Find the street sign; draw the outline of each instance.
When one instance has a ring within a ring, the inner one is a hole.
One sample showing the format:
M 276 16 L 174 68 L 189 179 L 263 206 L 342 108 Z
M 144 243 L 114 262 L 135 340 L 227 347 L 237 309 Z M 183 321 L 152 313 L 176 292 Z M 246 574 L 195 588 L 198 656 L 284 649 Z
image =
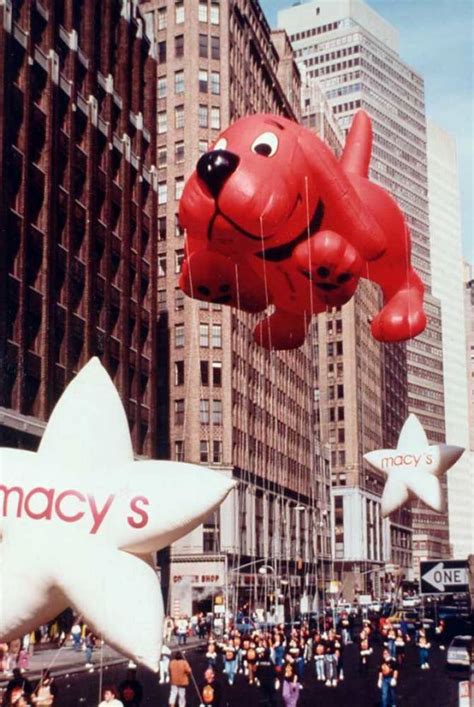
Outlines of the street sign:
M 469 591 L 469 577 L 467 560 L 436 560 L 434 561 L 420 561 L 420 594 L 433 594 L 459 592 L 460 593 Z
M 458 694 L 459 696 L 458 707 L 470 707 L 471 703 L 470 696 L 470 684 L 468 680 L 459 682 Z

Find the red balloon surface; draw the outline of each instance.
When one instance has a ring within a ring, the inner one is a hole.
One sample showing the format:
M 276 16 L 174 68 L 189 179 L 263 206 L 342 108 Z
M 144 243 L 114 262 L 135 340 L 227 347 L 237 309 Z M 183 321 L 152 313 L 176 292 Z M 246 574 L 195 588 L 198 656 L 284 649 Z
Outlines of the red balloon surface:
M 399 207 L 387 192 L 367 178 L 372 144 L 371 121 L 365 112 L 359 111 L 354 118 L 340 162 L 314 133 L 296 123 L 276 115 L 254 115 L 240 119 L 221 134 L 211 150 L 202 156 L 186 184 L 180 203 L 180 221 L 186 232 L 186 251 L 179 284 L 186 294 L 200 300 L 229 305 L 247 312 L 263 312 L 272 305 L 273 312 L 258 323 L 254 331 L 255 340 L 265 348 L 290 349 L 303 345 L 312 316 L 345 303 L 353 296 L 361 276 L 377 283 L 383 291 L 384 306 L 371 322 L 372 335 L 379 341 L 401 341 L 417 336 L 427 326 L 423 306 L 424 286 L 410 263 L 411 244 L 409 231 Z

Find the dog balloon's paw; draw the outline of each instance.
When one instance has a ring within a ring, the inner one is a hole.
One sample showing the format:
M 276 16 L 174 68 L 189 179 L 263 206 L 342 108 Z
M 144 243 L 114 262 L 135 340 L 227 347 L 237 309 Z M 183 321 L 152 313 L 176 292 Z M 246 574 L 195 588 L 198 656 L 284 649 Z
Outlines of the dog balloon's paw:
M 332 231 L 320 231 L 298 246 L 294 254 L 299 271 L 312 282 L 319 296 L 328 304 L 337 305 L 343 304 L 349 300 L 356 290 L 364 262 L 355 248 L 343 237 Z
M 400 291 L 393 296 L 377 316 L 372 320 L 371 327 L 373 337 L 379 341 L 388 342 L 403 341 L 418 336 L 426 328 L 426 316 L 423 310 L 423 302 L 419 292 L 412 289 L 406 289 Z
M 213 303 L 229 305 L 251 313 L 264 311 L 271 302 L 267 302 L 264 284 L 251 272 L 247 272 L 243 266 L 238 265 L 229 258 L 218 253 L 206 251 L 200 251 L 193 254 L 184 260 L 179 283 L 180 288 L 189 296 L 196 299 Z
M 308 329 L 308 321 L 306 316 L 292 313 L 284 312 L 280 310 L 276 310 L 273 314 L 260 322 L 256 327 L 253 335 L 256 342 L 264 348 L 278 350 L 286 350 L 298 348 L 304 343 Z

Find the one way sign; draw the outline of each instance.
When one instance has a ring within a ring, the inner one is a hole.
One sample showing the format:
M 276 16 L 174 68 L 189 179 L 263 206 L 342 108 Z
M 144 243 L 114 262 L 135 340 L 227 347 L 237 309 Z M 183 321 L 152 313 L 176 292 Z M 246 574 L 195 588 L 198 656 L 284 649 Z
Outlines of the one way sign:
M 460 593 L 469 591 L 469 587 L 468 566 L 466 561 L 462 560 L 440 560 L 436 561 L 420 561 L 420 594 L 432 594 L 458 592 Z

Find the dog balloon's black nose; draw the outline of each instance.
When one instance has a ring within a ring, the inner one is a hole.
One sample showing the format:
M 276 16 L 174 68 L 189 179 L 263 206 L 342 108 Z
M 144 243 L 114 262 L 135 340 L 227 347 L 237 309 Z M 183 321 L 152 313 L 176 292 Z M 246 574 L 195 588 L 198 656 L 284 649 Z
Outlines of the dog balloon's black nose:
M 214 150 L 203 155 L 199 160 L 196 167 L 199 178 L 203 180 L 213 196 L 217 197 L 227 179 L 236 169 L 240 160 L 238 156 L 226 150 Z

